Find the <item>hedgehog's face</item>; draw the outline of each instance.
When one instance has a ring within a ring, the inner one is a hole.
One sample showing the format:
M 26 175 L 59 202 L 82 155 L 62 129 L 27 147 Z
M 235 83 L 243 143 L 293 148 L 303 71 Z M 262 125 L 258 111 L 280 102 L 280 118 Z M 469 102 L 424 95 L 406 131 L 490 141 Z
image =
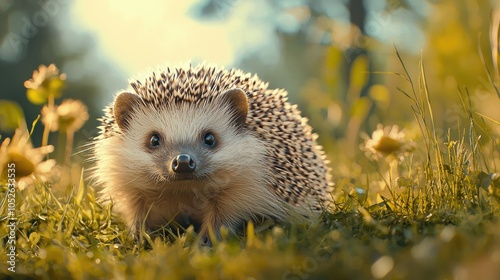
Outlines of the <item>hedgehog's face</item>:
M 211 185 L 218 188 L 234 183 L 234 178 L 243 177 L 244 169 L 250 166 L 261 164 L 264 151 L 263 145 L 244 127 L 248 111 L 248 101 L 244 92 L 238 89 L 234 89 L 226 92 L 210 102 L 169 104 L 159 109 L 145 105 L 138 95 L 127 93 L 120 94 L 115 101 L 114 112 L 117 123 L 122 131 L 124 148 L 124 164 L 130 164 L 147 169 L 148 176 L 155 184 L 149 184 L 160 188 L 169 187 L 176 189 Z M 245 152 L 251 150 L 252 154 Z

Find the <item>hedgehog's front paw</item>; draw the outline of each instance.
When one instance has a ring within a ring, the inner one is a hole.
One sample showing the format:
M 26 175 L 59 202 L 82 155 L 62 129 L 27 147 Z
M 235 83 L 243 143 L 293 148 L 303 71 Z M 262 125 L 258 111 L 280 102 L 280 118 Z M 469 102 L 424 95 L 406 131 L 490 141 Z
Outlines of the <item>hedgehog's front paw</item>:
M 212 224 L 204 224 L 201 229 L 199 233 L 200 237 L 200 241 L 202 245 L 207 246 L 212 246 L 214 242 L 221 239 L 220 225 L 215 225 L 211 223 Z
M 213 230 L 214 234 L 213 235 L 211 234 L 210 233 L 207 227 L 203 227 L 200 232 L 199 234 L 200 238 L 200 243 L 202 246 L 206 246 L 211 247 L 215 241 L 218 240 L 220 240 L 220 234 L 217 234 L 218 230 Z M 212 240 L 214 237 L 216 240 Z
M 206 247 L 212 247 L 213 244 L 209 236 L 205 235 L 203 235 L 202 237 L 201 235 L 200 241 L 200 245 Z

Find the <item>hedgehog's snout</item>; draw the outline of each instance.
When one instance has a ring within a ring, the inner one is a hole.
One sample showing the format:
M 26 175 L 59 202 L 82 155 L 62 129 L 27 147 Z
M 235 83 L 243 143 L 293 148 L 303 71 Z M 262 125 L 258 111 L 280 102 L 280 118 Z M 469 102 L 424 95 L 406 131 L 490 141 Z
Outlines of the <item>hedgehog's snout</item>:
M 196 168 L 196 164 L 195 162 L 191 156 L 187 154 L 181 154 L 177 156 L 172 160 L 172 170 L 176 173 L 190 173 L 194 172 Z

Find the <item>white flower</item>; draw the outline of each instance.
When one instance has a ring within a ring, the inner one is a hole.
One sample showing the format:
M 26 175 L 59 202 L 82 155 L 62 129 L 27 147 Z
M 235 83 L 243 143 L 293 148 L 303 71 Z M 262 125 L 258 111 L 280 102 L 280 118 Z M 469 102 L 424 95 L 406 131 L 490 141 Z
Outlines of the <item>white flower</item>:
M 66 78 L 66 74 L 59 74 L 59 69 L 53 64 L 48 66 L 40 65 L 38 69 L 34 71 L 31 79 L 25 81 L 24 85 L 27 89 L 27 96 L 29 101 L 35 104 L 42 104 L 46 102 L 50 97 L 57 98 L 61 96 L 61 91 L 64 85 L 64 81 Z
M 15 177 L 20 190 L 34 184 L 35 180 L 39 180 L 43 182 L 50 180 L 51 171 L 56 164 L 55 159 L 43 160 L 46 155 L 54 151 L 54 147 L 50 145 L 37 148 L 33 147 L 29 139 L 29 133 L 25 130 L 17 129 L 12 139 L 6 138 L 2 143 L 0 147 L 0 179 L 3 180 L 7 178 L 7 174 L 8 164 L 13 163 L 15 164 Z
M 53 110 L 50 110 L 49 107 L 45 106 L 42 109 L 42 123 L 46 126 L 50 126 L 51 131 L 55 131 L 59 130 L 65 132 L 74 132 L 81 128 L 86 121 L 88 120 L 89 116 L 87 108 L 80 100 L 67 99 L 62 102 L 62 104 L 58 106 Z
M 405 139 L 405 134 L 397 125 L 384 127 L 380 123 L 377 128 L 372 134 L 371 138 L 366 139 L 365 146 L 365 150 L 371 155 L 376 158 L 387 157 L 385 156 L 393 155 L 397 157 L 406 152 L 411 152 L 414 150 L 413 146 L 411 142 Z

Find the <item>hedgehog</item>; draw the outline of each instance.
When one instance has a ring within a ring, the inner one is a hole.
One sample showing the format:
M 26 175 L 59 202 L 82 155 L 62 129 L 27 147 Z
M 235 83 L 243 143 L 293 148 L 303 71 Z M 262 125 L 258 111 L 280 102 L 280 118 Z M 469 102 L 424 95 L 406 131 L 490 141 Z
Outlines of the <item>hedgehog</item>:
M 219 238 L 221 226 L 237 233 L 249 221 L 260 221 L 267 220 L 287 222 L 293 213 L 298 213 L 303 217 L 309 217 L 327 208 L 332 202 L 331 192 L 333 187 L 324 151 L 316 142 L 317 137 L 296 106 L 287 102 L 287 92 L 282 89 L 268 89 L 268 85 L 256 76 L 237 69 L 226 70 L 217 66 L 203 63 L 197 66 L 187 65 L 149 71 L 140 78 L 130 80 L 128 89 L 118 93 L 112 103 L 104 109 L 99 133 L 94 142 L 95 165 L 93 174 L 97 184 L 101 186 L 101 199 L 112 202 L 113 209 L 133 232 L 140 229 L 153 230 L 172 223 L 184 227 L 192 225 L 201 236 L 208 237 L 211 230 Z

